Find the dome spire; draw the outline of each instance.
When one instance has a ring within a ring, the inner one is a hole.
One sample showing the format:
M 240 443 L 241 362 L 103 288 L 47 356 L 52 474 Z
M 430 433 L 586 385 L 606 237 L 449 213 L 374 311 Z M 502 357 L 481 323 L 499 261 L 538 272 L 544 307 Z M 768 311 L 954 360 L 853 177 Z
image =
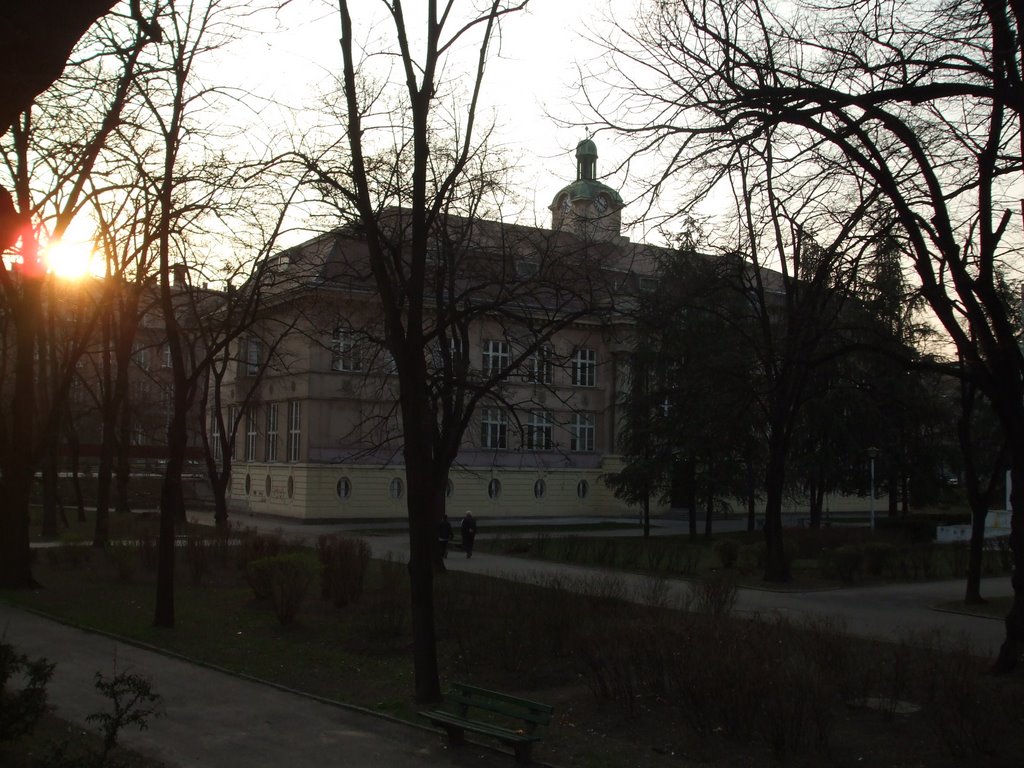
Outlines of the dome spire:
M 596 180 L 596 163 L 598 155 L 596 145 L 594 141 L 588 137 L 578 143 L 576 150 L 576 156 L 578 164 L 577 180 L 584 180 L 591 181 Z

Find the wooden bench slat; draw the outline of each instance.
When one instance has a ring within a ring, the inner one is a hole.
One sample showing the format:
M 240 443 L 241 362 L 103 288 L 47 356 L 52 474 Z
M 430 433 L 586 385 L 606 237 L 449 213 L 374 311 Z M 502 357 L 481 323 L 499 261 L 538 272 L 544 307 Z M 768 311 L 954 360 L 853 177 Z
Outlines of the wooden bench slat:
M 482 688 L 462 683 L 452 683 L 451 688 L 469 696 L 479 695 L 483 697 L 502 701 L 538 711 L 543 712 L 553 713 L 554 707 L 551 705 Z
M 523 720 L 534 724 L 547 725 L 551 719 L 551 713 L 545 712 L 537 712 L 526 709 L 522 709 L 500 702 L 492 702 L 476 697 L 467 697 L 454 694 L 449 694 L 445 699 L 447 703 L 455 704 L 468 708 L 473 708 L 491 712 L 511 718 Z
M 438 724 L 445 724 L 457 726 L 475 732 L 493 736 L 508 743 L 519 742 L 536 742 L 542 740 L 541 735 L 529 733 L 522 733 L 491 724 L 462 718 L 442 711 L 429 711 L 419 713 L 432 722 Z
M 533 744 L 541 740 L 542 736 L 534 732 L 538 725 L 549 725 L 554 712 L 553 706 L 461 683 L 452 683 L 450 692 L 445 698 L 446 705 L 459 711 L 454 712 L 443 709 L 424 711 L 418 713 L 433 724 L 444 727 L 452 744 L 463 743 L 466 731 L 493 737 L 512 747 L 518 762 L 529 762 Z M 512 722 L 513 726 L 492 722 L 493 718 L 482 720 L 470 716 L 473 711 L 491 714 Z M 522 727 L 514 727 L 520 723 Z

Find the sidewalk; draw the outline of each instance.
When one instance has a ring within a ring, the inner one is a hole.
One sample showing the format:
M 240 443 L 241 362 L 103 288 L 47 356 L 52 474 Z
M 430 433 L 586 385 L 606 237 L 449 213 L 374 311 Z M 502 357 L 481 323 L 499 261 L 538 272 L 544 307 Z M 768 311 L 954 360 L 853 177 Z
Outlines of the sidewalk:
M 472 766 L 512 768 L 514 757 L 471 744 L 457 750 L 448 750 L 441 734 L 305 697 L 76 629 L 34 615 L 0 602 L 0 637 L 31 657 L 47 657 L 58 664 L 48 690 L 49 700 L 60 717 L 85 727 L 87 714 L 109 710 L 109 704 L 94 688 L 95 672 L 133 671 L 149 679 L 163 700 L 165 716 L 151 720 L 147 731 L 125 729 L 120 742 L 134 750 L 157 758 L 169 768 L 280 768 L 284 766 L 358 768 L 375 765 L 381 768 Z
M 912 633 L 939 631 L 967 640 L 976 655 L 994 657 L 1006 634 L 1002 620 L 935 610 L 937 605 L 962 600 L 965 587 L 963 579 L 800 592 L 740 588 L 734 613 L 741 615 L 776 614 L 799 618 L 830 618 L 840 620 L 851 635 L 887 640 L 900 640 Z M 601 589 L 609 574 L 599 569 L 489 554 L 478 547 L 472 559 L 465 559 L 456 548 L 446 562 L 448 568 L 534 583 L 544 583 L 556 579 L 582 590 Z M 253 516 L 237 516 L 232 522 L 268 531 L 279 530 L 286 536 L 312 541 L 323 532 L 360 531 L 358 525 L 312 525 Z M 403 563 L 408 559 L 408 540 L 405 532 L 366 537 L 376 558 L 389 556 Z M 990 598 L 1013 595 L 1009 575 L 982 580 L 981 595 Z M 658 519 L 652 522 L 652 535 L 678 534 L 687 532 L 687 521 Z M 650 582 L 649 576 L 615 573 L 632 595 L 644 595 Z M 715 531 L 745 530 L 745 519 L 715 520 Z M 678 599 L 690 586 L 683 580 L 669 580 L 669 599 Z M 487 524 L 506 526 L 509 521 L 483 518 L 478 541 L 487 538 Z M 622 530 L 586 531 L 586 535 L 625 535 L 629 532 Z M 548 520 L 551 525 L 562 521 Z M 624 518 L 615 522 L 631 522 Z
M 470 744 L 459 750 L 448 750 L 440 734 L 244 679 L 43 619 L 0 602 L 0 634 L 24 654 L 48 657 L 58 664 L 48 692 L 59 716 L 84 726 L 86 715 L 108 708 L 93 686 L 95 672 L 134 671 L 148 678 L 163 699 L 166 716 L 152 721 L 147 731 L 125 731 L 122 741 L 129 748 L 155 756 L 170 768 L 263 768 L 319 766 L 402 768 L 409 766 L 474 766 L 512 768 L 513 756 Z M 797 593 L 741 588 L 735 613 L 751 615 L 778 614 L 799 617 L 834 617 L 853 635 L 886 639 L 937 629 L 964 636 L 977 654 L 994 656 L 1005 633 L 1001 621 L 932 610 L 935 605 L 961 598 L 964 586 L 962 580 Z M 455 548 L 446 562 L 449 569 L 487 574 L 518 581 L 542 583 L 557 579 L 562 585 L 583 591 L 607 589 L 609 573 L 597 569 L 494 555 L 478 549 L 470 560 Z M 239 518 L 234 523 L 282 533 L 290 538 L 312 540 L 322 533 L 347 530 L 337 525 L 312 526 L 258 518 Z M 375 557 L 392 557 L 403 563 L 409 555 L 406 534 L 397 532 L 367 537 Z M 650 578 L 635 574 L 614 574 L 634 597 L 649 594 Z M 1012 594 L 1008 577 L 985 580 L 981 591 L 988 597 Z M 680 597 L 689 585 L 683 581 L 669 581 L 670 596 Z

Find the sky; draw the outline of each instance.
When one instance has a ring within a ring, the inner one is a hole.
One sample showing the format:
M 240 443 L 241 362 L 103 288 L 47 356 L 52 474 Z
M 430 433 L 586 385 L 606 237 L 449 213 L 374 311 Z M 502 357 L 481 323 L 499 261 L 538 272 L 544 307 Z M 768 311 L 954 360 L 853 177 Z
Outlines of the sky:
M 595 46 L 585 39 L 587 27 L 598 27 L 600 18 L 616 9 L 635 9 L 634 0 L 533 0 L 525 11 L 505 17 L 499 46 L 492 51 L 485 79 L 483 115 L 495 119 L 499 145 L 519 160 L 513 185 L 528 207 L 519 216 L 521 223 L 548 225 L 550 217 L 547 207 L 558 190 L 576 177 L 575 145 L 586 136 L 587 127 L 580 124 L 574 102 L 580 78 L 578 64 L 585 67 L 598 56 Z M 340 70 L 340 23 L 336 4 L 326 0 L 294 0 L 274 18 L 262 18 L 263 32 L 233 44 L 211 68 L 209 77 L 227 78 L 253 94 L 260 120 L 277 124 L 274 134 L 279 138 L 289 131 L 304 131 L 304 121 L 316 119 L 300 108 L 316 101 Z M 360 34 L 371 36 L 375 16 L 382 34 L 388 30 L 380 15 L 381 0 L 358 0 L 353 5 L 353 21 Z M 598 137 L 599 176 L 623 160 L 610 138 Z M 468 70 L 476 50 L 468 51 L 465 66 L 459 61 L 454 67 Z M 605 181 L 618 189 L 622 180 L 611 176 Z M 422 0 L 407 0 L 406 5 L 415 8 Z M 262 99 L 292 108 L 279 109 Z M 458 0 L 456 7 L 465 7 L 465 0 Z

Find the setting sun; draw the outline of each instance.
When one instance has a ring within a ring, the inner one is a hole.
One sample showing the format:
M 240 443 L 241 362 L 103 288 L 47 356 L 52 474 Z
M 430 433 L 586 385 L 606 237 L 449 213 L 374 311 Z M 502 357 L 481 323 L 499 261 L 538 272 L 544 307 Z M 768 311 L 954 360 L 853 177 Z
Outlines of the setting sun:
M 58 240 L 47 245 L 44 252 L 44 259 L 48 271 L 56 276 L 68 279 L 79 279 L 94 271 L 95 255 L 92 243 L 86 242 L 78 242 L 63 240 Z

